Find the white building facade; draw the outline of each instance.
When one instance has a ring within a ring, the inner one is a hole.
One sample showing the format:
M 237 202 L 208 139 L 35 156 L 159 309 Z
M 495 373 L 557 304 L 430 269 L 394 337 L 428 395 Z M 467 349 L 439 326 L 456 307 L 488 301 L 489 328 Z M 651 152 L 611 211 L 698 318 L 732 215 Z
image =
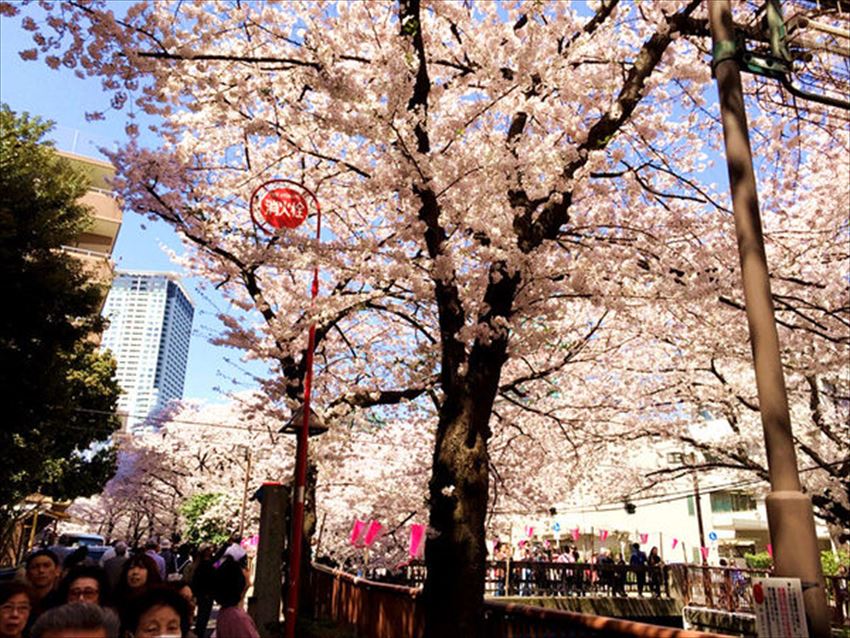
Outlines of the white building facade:
M 194 304 L 175 273 L 118 272 L 114 280 L 104 308 L 104 314 L 109 324 L 103 336 L 102 347 L 111 351 L 117 362 L 117 379 L 124 391 L 119 401 L 119 411 L 127 415 L 127 429 L 133 429 L 142 424 L 148 415 L 167 404 L 170 400 L 182 398 L 194 310 Z

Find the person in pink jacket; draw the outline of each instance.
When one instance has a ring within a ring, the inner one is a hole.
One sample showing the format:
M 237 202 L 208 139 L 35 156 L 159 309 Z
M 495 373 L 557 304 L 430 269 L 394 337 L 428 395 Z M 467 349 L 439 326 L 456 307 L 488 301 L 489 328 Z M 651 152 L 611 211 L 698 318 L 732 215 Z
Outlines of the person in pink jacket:
M 226 556 L 215 572 L 214 587 L 213 592 L 215 600 L 220 606 L 213 638 L 260 638 L 258 631 L 252 619 L 241 607 L 241 599 L 246 589 L 247 581 L 242 567 L 231 557 Z

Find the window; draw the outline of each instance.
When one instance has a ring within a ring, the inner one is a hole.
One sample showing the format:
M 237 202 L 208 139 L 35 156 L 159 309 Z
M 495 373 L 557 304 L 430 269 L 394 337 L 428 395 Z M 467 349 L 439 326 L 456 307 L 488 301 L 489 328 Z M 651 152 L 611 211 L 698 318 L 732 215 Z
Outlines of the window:
M 712 512 L 741 512 L 756 510 L 756 502 L 753 496 L 747 493 L 739 492 L 715 492 L 710 494 L 711 508 Z

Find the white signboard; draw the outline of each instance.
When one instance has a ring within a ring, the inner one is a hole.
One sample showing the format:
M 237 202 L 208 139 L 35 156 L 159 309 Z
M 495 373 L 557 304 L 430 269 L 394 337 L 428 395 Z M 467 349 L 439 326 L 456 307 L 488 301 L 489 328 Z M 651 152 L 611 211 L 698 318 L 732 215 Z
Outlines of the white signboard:
M 757 634 L 759 638 L 808 638 L 801 584 L 800 578 L 753 578 L 753 598 L 755 611 Z

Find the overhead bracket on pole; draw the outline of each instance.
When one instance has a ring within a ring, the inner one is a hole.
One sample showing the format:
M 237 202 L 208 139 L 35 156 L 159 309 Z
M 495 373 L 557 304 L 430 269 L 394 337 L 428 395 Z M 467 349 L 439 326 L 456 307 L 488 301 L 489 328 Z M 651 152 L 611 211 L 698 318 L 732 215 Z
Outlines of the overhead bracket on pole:
M 741 32 L 735 32 L 735 40 L 723 40 L 713 44 L 711 68 L 713 78 L 718 64 L 730 59 L 736 60 L 741 71 L 777 80 L 781 83 L 783 87 L 796 97 L 843 109 L 850 110 L 850 101 L 823 95 L 814 94 L 794 85 L 792 79 L 794 58 L 788 47 L 787 34 L 781 8 L 781 0 L 767 0 L 765 4 L 765 15 L 764 22 L 767 39 L 769 43 L 769 51 L 752 51 L 747 49 L 746 42 Z

